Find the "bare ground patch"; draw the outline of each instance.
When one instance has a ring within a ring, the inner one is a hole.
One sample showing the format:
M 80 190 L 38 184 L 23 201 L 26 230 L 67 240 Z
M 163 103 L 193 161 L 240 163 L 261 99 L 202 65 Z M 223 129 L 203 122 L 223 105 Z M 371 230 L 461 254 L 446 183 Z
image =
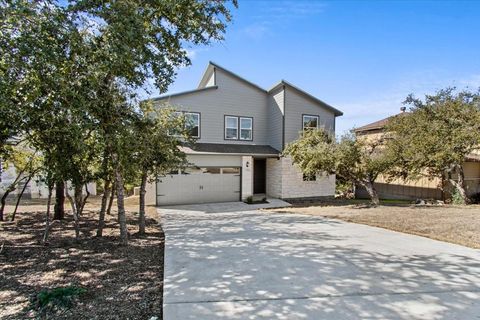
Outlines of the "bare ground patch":
M 349 222 L 358 223 L 431 238 L 475 248 L 480 248 L 480 205 L 460 206 L 425 206 L 421 207 L 402 203 L 392 203 L 375 207 L 370 207 L 363 201 L 350 201 L 340 200 L 306 206 L 302 206 L 273 210 L 277 212 L 297 213 L 315 215 L 338 219 Z
M 0 256 L 0 319 L 25 319 L 34 318 L 39 315 L 30 310 L 31 300 L 42 289 L 68 286 L 72 285 L 82 287 L 87 290 L 70 310 L 48 315 L 42 318 L 55 319 L 148 319 L 154 315 L 161 319 L 162 313 L 163 279 L 163 232 L 156 219 L 154 208 L 150 208 L 147 217 L 147 235 L 143 237 L 135 236 L 138 229 L 136 209 L 133 202 L 128 208 L 127 216 L 130 236 L 129 247 L 118 246 L 118 225 L 116 221 L 116 211 L 106 218 L 106 225 L 103 238 L 95 238 L 98 210 L 98 199 L 93 198 L 87 206 L 81 221 L 81 240 L 75 243 L 72 216 L 67 212 L 67 219 L 53 226 L 48 247 L 40 244 L 44 228 L 44 208 L 41 201 L 33 202 L 21 207 L 21 211 L 17 216 L 17 221 L 0 223 L 0 245 L 4 242 L 4 248 Z

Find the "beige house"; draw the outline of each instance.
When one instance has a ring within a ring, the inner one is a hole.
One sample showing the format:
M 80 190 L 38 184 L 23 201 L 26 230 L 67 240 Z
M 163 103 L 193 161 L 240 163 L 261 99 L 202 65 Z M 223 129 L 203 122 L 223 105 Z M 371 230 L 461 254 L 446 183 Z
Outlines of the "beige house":
M 384 176 L 379 176 L 375 184 L 375 186 L 380 198 L 387 199 L 431 199 L 444 200 L 449 198 L 451 188 L 438 178 L 434 179 L 422 178 L 415 180 L 404 181 L 403 179 L 387 180 Z M 469 155 L 466 159 L 463 166 L 465 175 L 465 179 L 467 186 L 467 194 L 472 195 L 480 192 L 480 152 Z M 385 128 L 388 122 L 393 116 L 371 123 L 355 129 L 354 132 L 358 139 L 367 139 L 367 141 L 373 141 L 381 139 L 385 133 Z M 356 192 L 356 196 L 361 197 L 368 197 L 366 191 L 361 188 L 357 188 Z M 398 115 L 409 114 L 403 112 Z

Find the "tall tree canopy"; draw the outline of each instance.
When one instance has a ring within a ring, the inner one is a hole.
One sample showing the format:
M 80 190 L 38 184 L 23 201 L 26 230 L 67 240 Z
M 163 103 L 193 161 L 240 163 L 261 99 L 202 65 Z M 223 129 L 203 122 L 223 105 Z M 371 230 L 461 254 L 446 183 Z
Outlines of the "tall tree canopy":
M 51 0 L 0 0 L 0 129 L 0 156 L 8 150 L 7 143 L 14 137 L 24 137 L 44 155 L 49 186 L 60 181 L 71 180 L 75 191 L 72 204 L 77 227 L 83 205 L 82 188 L 85 183 L 107 172 L 113 174 L 117 192 L 119 218 L 122 244 L 126 244 L 128 239 L 123 204 L 124 175 L 128 173 L 123 160 L 125 148 L 124 133 L 144 116 L 139 107 L 137 89 L 146 87 L 152 78 L 159 92 L 165 92 L 174 79 L 177 68 L 190 64 L 187 48 L 193 45 L 208 45 L 213 41 L 222 40 L 227 24 L 231 19 L 230 9 L 237 5 L 236 1 L 176 0 L 135 1 L 125 0 L 106 1 L 90 0 L 70 0 L 67 5 Z
M 410 95 L 404 102 L 411 107 L 410 112 L 402 116 L 398 116 L 390 120 L 386 130 L 391 134 L 387 146 L 396 157 L 395 166 L 392 167 L 392 174 L 408 179 L 414 179 L 420 176 L 442 179 L 451 183 L 465 203 L 469 202 L 466 191 L 465 178 L 462 165 L 469 154 L 479 150 L 480 134 L 480 91 L 457 91 L 454 87 L 438 91 L 435 95 L 428 95 L 422 100 Z

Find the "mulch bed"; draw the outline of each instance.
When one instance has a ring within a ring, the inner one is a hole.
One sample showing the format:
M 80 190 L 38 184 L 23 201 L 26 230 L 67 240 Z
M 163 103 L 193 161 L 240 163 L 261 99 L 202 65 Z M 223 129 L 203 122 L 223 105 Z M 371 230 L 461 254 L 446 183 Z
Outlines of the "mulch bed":
M 69 215 L 62 223 L 55 224 L 50 235 L 48 247 L 41 245 L 44 227 L 44 213 L 39 211 L 18 213 L 17 222 L 0 222 L 0 244 L 5 243 L 0 258 L 0 319 L 139 319 L 162 318 L 164 235 L 158 222 L 151 214 L 147 220 L 147 235 L 143 237 L 136 236 L 137 228 L 136 214 L 132 212 L 127 213 L 130 237 L 129 245 L 125 247 L 119 246 L 116 216 L 108 216 L 103 238 L 95 238 L 97 211 L 91 209 L 85 211 L 81 221 L 81 241 L 75 242 L 73 224 Z M 52 311 L 42 315 L 32 307 L 32 302 L 41 290 L 68 286 L 85 288 L 86 292 L 77 298 L 71 309 Z

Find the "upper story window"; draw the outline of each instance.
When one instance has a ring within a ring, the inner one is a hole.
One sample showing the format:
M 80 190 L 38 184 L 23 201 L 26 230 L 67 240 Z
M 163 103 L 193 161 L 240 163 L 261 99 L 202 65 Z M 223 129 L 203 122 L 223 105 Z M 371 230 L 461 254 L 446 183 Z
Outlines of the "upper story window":
M 252 140 L 253 126 L 253 118 L 245 118 L 241 117 L 240 120 L 240 140 Z
M 226 116 L 225 119 L 225 139 L 229 139 L 236 140 L 238 139 L 238 117 L 230 116 Z
M 303 115 L 303 130 L 319 129 L 319 116 L 313 115 Z
M 249 141 L 253 140 L 253 118 L 249 117 L 225 116 L 225 139 L 230 140 L 240 140 Z
M 194 112 L 177 111 L 173 113 L 175 117 L 185 116 L 185 128 L 191 137 L 196 138 L 200 138 L 200 113 Z M 171 135 L 180 135 L 180 132 L 177 130 L 172 130 Z
M 185 115 L 185 126 L 191 137 L 198 138 L 200 138 L 200 113 L 190 112 L 186 112 Z

